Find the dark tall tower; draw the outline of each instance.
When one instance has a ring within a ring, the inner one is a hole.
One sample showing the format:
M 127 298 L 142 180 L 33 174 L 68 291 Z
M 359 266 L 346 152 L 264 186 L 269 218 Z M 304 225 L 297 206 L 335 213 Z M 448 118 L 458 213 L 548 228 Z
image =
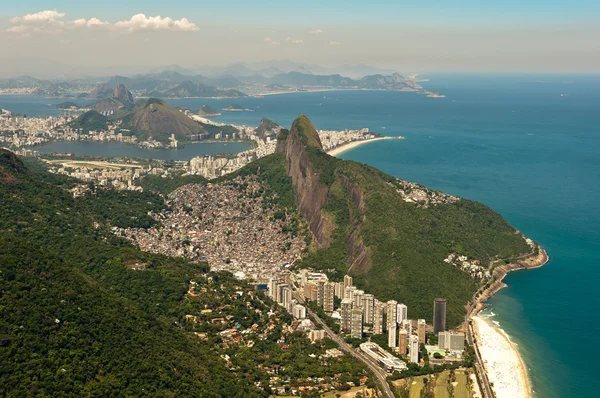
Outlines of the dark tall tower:
M 440 332 L 445 331 L 446 323 L 446 312 L 447 300 L 444 298 L 435 298 L 434 301 L 433 327 L 433 330 L 436 335 Z

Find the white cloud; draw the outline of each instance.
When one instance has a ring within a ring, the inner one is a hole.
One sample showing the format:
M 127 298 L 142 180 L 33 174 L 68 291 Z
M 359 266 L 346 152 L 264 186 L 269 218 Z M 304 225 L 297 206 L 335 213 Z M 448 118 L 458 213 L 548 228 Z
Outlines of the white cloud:
M 95 26 L 105 26 L 110 24 L 106 21 L 102 21 L 95 17 L 88 20 L 83 19 L 79 19 L 71 22 L 74 27 L 84 27 L 91 28 Z
M 145 14 L 136 14 L 129 20 L 116 22 L 114 25 L 117 29 L 122 29 L 131 32 L 150 30 L 159 31 L 159 30 L 182 31 L 195 31 L 199 30 L 198 26 L 185 18 L 178 20 L 174 20 L 168 17 L 162 18 L 161 16 L 151 17 L 146 17 Z
M 331 46 L 340 46 L 341 44 L 341 42 L 337 41 L 330 41 L 328 45 Z
M 184 31 L 188 32 L 200 30 L 197 25 L 184 18 L 177 20 L 168 17 L 162 18 L 161 16 L 151 17 L 147 17 L 143 14 L 134 15 L 130 20 L 119 21 L 113 24 L 94 17 L 87 20 L 82 18 L 74 20 L 65 20 L 65 13 L 61 13 L 55 10 L 46 10 L 36 13 L 13 17 L 9 21 L 13 26 L 7 29 L 6 32 L 13 33 L 27 34 L 32 33 L 58 33 L 64 30 L 105 27 L 132 33 L 138 31 L 153 30 Z
M 55 10 L 46 10 L 41 12 L 26 15 L 22 17 L 14 17 L 9 20 L 13 24 L 31 24 L 33 25 L 58 22 L 58 20 L 64 17 L 66 13 L 60 13 Z
M 309 31 L 309 34 L 314 35 L 318 35 L 324 33 L 324 31 L 320 29 L 317 29 Z
M 292 40 L 291 42 L 294 44 L 300 44 L 304 43 L 304 40 L 300 40 L 302 39 L 298 40 Z

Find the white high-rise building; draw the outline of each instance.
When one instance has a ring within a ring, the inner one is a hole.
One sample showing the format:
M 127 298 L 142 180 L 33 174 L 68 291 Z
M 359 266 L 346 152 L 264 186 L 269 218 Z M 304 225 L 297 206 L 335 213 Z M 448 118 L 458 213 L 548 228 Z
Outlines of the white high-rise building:
M 358 308 L 362 308 L 363 303 L 364 291 L 362 290 L 355 290 L 353 296 L 353 307 Z
M 363 312 L 361 308 L 353 308 L 351 312 L 351 338 L 357 338 L 361 339 L 363 331 Z
M 306 317 L 306 308 L 303 306 L 299 304 L 295 304 L 293 308 L 292 315 L 297 319 L 305 319 Z
M 334 305 L 335 285 L 333 282 L 326 282 L 324 285 L 324 293 L 323 308 L 326 313 L 329 314 L 333 313 L 334 309 Z
M 344 287 L 352 287 L 353 285 L 353 278 L 351 276 L 347 275 L 345 275 L 344 278 Z
M 393 300 L 390 300 L 386 303 L 387 305 L 386 311 L 387 315 L 387 320 L 386 324 L 388 331 L 391 326 L 391 324 L 396 324 L 397 322 L 397 301 Z
M 373 295 L 371 294 L 364 294 L 363 298 L 362 299 L 362 307 L 364 311 L 364 321 L 366 324 L 373 325 L 374 321 L 374 305 L 375 299 Z
M 375 300 L 374 308 L 373 327 L 373 334 L 383 334 L 384 314 L 384 308 L 385 308 L 384 304 L 380 302 L 377 300 Z
M 341 328 L 343 332 L 347 333 L 351 333 L 352 317 L 352 301 L 346 298 L 342 300 L 341 305 Z
M 341 282 L 335 282 L 335 288 L 334 286 L 335 292 L 334 290 L 335 297 L 342 299 L 344 298 L 345 288 L 343 283 Z
M 407 330 L 408 335 L 411 335 L 413 331 L 412 320 L 407 319 L 402 322 L 402 327 L 406 330 Z
M 418 336 L 413 335 L 409 335 L 409 362 L 419 363 L 419 347 Z
M 401 303 L 400 302 L 397 306 L 397 322 L 400 326 L 404 320 L 408 319 L 407 314 L 407 306 Z
M 394 323 L 389 327 L 388 332 L 388 346 L 391 348 L 396 348 L 397 346 L 397 325 L 398 324 Z
M 354 294 L 356 288 L 352 286 L 349 286 L 345 287 L 344 299 L 349 299 L 352 303 Z

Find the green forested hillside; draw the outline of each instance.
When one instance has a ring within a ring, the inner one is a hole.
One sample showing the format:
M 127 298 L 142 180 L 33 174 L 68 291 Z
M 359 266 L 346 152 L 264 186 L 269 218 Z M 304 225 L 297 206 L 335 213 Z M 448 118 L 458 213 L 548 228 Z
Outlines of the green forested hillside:
M 265 339 L 241 356 L 234 357 L 239 348 L 223 342 L 219 332 L 230 324 L 249 329 L 255 323 L 261 331 L 273 320 L 267 314 L 272 309 L 284 321 L 289 323 L 289 317 L 261 294 L 254 294 L 253 288 L 227 274 L 209 272 L 208 265 L 141 252 L 107 231 L 115 223 L 112 211 L 120 212 L 125 224 L 153 206 L 151 198 L 103 194 L 96 197 L 74 199 L 67 189 L 72 182 L 65 178 L 26 167 L 9 152 L 0 150 L 0 310 L 0 396 L 49 396 L 72 397 L 90 396 L 209 397 L 254 397 L 270 395 L 268 369 L 275 364 L 280 364 L 292 381 L 303 376 L 308 368 L 315 377 L 348 369 L 348 381 L 365 374 L 362 367 L 347 358 L 331 369 L 323 367 L 318 358 L 308 357 L 312 353 L 322 354 L 325 348 L 317 344 L 307 351 L 299 348 L 310 344 L 300 335 L 290 335 L 285 339 L 289 346 L 284 352 L 278 340 L 282 337 L 282 323 L 265 335 Z M 214 316 L 230 320 L 223 326 L 208 319 L 197 323 L 187 322 L 187 314 L 198 314 L 204 308 L 213 308 Z M 205 293 L 196 297 L 189 297 L 190 280 Z M 257 368 L 254 359 L 259 356 L 264 367 Z M 192 332 L 206 333 L 202 339 Z M 299 367 L 290 366 L 292 357 Z M 246 296 L 238 300 L 240 290 Z M 222 359 L 229 353 L 230 361 Z

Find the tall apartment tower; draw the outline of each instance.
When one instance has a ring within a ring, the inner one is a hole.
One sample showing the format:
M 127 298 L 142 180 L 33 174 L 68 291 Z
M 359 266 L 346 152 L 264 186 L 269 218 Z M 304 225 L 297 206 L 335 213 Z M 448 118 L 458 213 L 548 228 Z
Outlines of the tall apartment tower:
M 358 308 L 362 308 L 363 304 L 364 291 L 362 290 L 355 290 L 353 296 L 353 307 Z
M 324 285 L 324 299 L 323 308 L 326 313 L 329 314 L 333 313 L 334 309 L 335 284 L 332 282 L 326 282 Z
M 401 303 L 397 305 L 397 322 L 400 326 L 404 320 L 408 319 L 407 314 L 407 306 Z
M 344 287 L 352 287 L 353 285 L 353 278 L 351 276 L 347 275 L 345 275 L 344 278 Z
M 407 355 L 408 339 L 408 332 L 404 329 L 400 329 L 399 334 L 399 353 L 404 356 Z
M 374 305 L 375 299 L 373 295 L 371 294 L 364 294 L 363 298 L 362 299 L 362 306 L 364 313 L 364 322 L 367 324 L 373 325 L 374 321 Z
M 409 338 L 409 362 L 419 363 L 419 346 L 418 337 L 412 334 Z
M 423 319 L 419 319 L 417 325 L 417 333 L 419 344 L 423 343 L 424 345 L 426 341 L 426 321 Z
M 387 330 L 388 328 L 388 331 L 392 324 L 396 324 L 397 322 L 397 301 L 393 300 L 389 300 L 387 303 L 387 309 L 386 307 L 387 317 Z
M 444 298 L 436 298 L 434 301 L 433 327 L 433 332 L 437 335 L 440 331 L 445 331 L 446 325 L 446 312 L 447 300 Z
M 380 302 L 377 300 L 375 300 L 374 308 L 373 325 L 373 334 L 383 334 L 384 314 L 384 308 L 385 308 L 384 304 Z
M 351 312 L 351 338 L 362 338 L 363 330 L 363 312 L 361 308 L 354 308 Z
M 335 288 L 334 286 L 335 292 L 334 290 L 335 297 L 342 299 L 344 298 L 344 290 L 345 288 L 342 282 L 335 282 Z
M 407 330 L 408 335 L 411 335 L 413 331 L 413 324 L 412 320 L 407 319 L 402 322 L 402 327 L 406 330 Z
M 352 302 L 348 299 L 344 299 L 341 303 L 341 328 L 343 332 L 347 333 L 351 333 L 352 317 Z
M 394 323 L 388 328 L 388 346 L 391 348 L 396 348 L 397 346 L 397 325 L 398 324 Z
M 351 302 L 353 299 L 354 293 L 356 289 L 356 288 L 352 286 L 348 286 L 346 287 L 345 288 L 344 297 L 345 299 L 349 299 Z
M 320 280 L 318 281 L 317 282 L 317 305 L 323 308 L 324 306 L 324 293 L 326 280 Z

